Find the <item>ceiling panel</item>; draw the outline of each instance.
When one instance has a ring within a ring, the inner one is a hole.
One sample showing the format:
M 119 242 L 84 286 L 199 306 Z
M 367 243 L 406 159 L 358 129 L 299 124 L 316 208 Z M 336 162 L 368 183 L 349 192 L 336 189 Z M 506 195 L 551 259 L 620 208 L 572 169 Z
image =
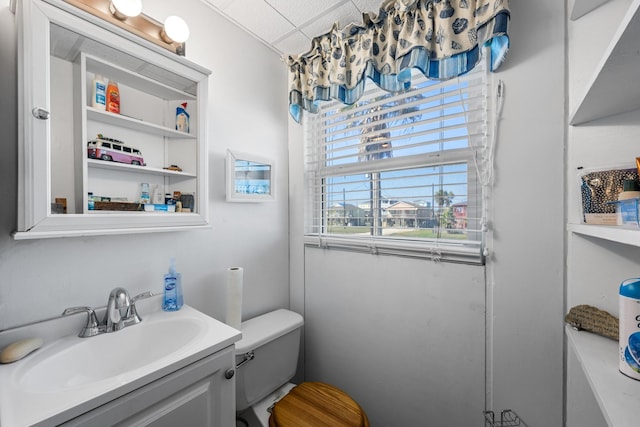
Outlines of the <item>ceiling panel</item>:
M 305 52 L 309 50 L 311 46 L 311 39 L 301 32 L 300 31 L 296 31 L 279 41 L 274 44 L 275 48 L 284 55 L 297 54 Z
M 315 20 L 317 16 L 322 15 L 339 5 L 351 1 L 349 0 L 266 0 L 273 8 L 277 10 L 293 24 L 296 26 L 304 25 L 311 21 Z
M 341 28 L 351 23 L 362 23 L 362 12 L 373 12 L 377 13 L 383 0 L 201 0 L 211 5 L 218 12 L 281 55 L 298 54 L 308 50 L 311 43 L 311 39 L 329 31 L 334 23 L 338 22 Z
M 295 29 L 294 25 L 289 22 L 279 13 L 263 0 L 234 0 L 231 4 L 224 9 L 224 13 L 251 33 L 266 42 L 270 44 Z
M 318 18 L 305 26 L 300 28 L 302 32 L 311 38 L 327 33 L 335 22 L 338 22 L 340 28 L 343 28 L 353 22 L 362 23 L 362 17 L 360 12 L 351 1 L 332 10 L 331 13 L 317 17 Z

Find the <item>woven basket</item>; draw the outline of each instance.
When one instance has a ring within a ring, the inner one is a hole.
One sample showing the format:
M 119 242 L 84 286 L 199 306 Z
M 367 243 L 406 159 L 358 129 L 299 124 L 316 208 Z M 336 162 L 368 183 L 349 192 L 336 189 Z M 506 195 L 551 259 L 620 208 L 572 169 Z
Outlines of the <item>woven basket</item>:
M 618 340 L 619 334 L 619 320 L 615 317 L 607 312 L 588 305 L 579 305 L 570 309 L 569 313 L 565 317 L 565 321 L 577 330 L 584 330 L 604 336 L 614 340 Z

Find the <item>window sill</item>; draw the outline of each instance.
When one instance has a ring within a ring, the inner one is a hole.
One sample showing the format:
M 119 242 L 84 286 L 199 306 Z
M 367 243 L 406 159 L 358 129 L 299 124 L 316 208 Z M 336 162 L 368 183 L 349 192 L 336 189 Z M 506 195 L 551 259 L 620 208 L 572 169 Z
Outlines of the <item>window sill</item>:
M 447 240 L 429 241 L 402 239 L 381 238 L 331 235 L 307 234 L 304 238 L 304 246 L 328 249 L 332 249 L 365 253 L 370 253 L 374 255 L 390 255 L 433 260 L 434 261 L 452 262 L 476 265 L 484 265 L 484 257 L 482 256 L 481 243 L 476 241 L 463 241 Z

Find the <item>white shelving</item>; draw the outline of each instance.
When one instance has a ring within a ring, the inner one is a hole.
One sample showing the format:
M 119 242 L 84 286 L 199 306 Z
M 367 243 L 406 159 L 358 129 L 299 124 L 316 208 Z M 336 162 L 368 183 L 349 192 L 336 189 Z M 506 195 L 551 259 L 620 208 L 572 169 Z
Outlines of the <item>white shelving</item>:
M 640 109 L 640 85 L 638 81 L 640 66 L 640 53 L 638 49 L 638 42 L 640 38 L 640 0 L 634 0 L 622 21 L 588 85 L 586 92 L 570 118 L 570 125 L 579 125 L 597 119 L 613 115 Z
M 132 165 L 95 159 L 87 159 L 88 167 L 115 170 L 128 171 L 145 174 L 166 176 L 173 177 L 183 177 L 186 179 L 197 177 L 195 174 L 179 171 L 155 168 L 144 166 Z
M 629 229 L 618 227 L 581 224 L 568 224 L 568 230 L 574 233 L 586 236 L 589 236 L 602 239 L 640 247 L 640 230 Z
M 568 340 L 575 352 L 605 419 L 610 427 L 637 427 L 640 419 L 640 381 L 629 378 L 620 373 L 618 369 L 618 343 L 610 339 L 584 331 L 576 331 L 567 325 L 566 332 Z
M 571 9 L 570 19 L 575 20 L 600 6 L 610 0 L 575 0 Z
M 633 146 L 635 124 L 623 129 L 603 121 L 602 127 L 577 126 L 599 119 L 640 110 L 640 53 L 638 46 L 640 39 L 640 0 L 614 0 L 604 7 L 595 9 L 610 0 L 576 0 L 570 5 L 570 20 L 575 20 L 592 11 L 583 22 L 568 22 L 570 47 L 578 54 L 569 62 L 569 81 L 578 83 L 573 111 L 569 114 L 569 124 L 575 126 L 568 131 L 568 166 L 596 167 L 628 160 L 631 150 L 622 152 L 606 138 L 627 141 Z M 617 282 L 620 277 L 634 277 L 640 265 L 633 254 L 640 245 L 640 230 L 622 227 L 569 223 L 566 228 L 569 234 L 567 254 L 567 306 L 586 304 L 608 308 L 615 316 L 617 304 L 617 288 L 610 285 L 611 281 Z M 637 427 L 640 419 L 640 382 L 627 377 L 618 371 L 618 342 L 584 331 L 578 332 L 567 326 L 566 334 L 570 351 L 574 353 L 608 427 Z M 597 413 L 599 408 L 586 404 L 582 379 L 573 382 L 572 374 L 581 377 L 581 372 L 567 372 L 567 426 L 580 427 L 576 421 Z M 591 52 L 589 41 L 584 38 L 585 31 L 598 32 L 597 25 L 602 25 L 613 34 L 598 62 L 594 65 L 581 56 Z M 590 78 L 583 80 L 581 71 L 584 64 L 594 68 Z M 575 218 L 574 213 L 582 207 L 575 201 L 569 203 L 569 218 Z M 593 245 L 582 237 L 601 240 L 601 245 Z M 622 246 L 614 248 L 604 242 L 616 242 Z M 569 178 L 568 185 L 576 185 Z
M 170 138 L 195 139 L 196 136 L 158 125 L 140 120 L 135 118 L 100 110 L 87 106 L 86 109 L 88 119 L 100 122 L 146 133 L 159 136 Z

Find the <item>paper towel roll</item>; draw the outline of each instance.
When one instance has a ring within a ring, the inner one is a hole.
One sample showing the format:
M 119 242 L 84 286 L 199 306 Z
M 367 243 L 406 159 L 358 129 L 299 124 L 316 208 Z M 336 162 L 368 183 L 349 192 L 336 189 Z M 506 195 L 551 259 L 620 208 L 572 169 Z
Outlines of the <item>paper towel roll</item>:
M 237 329 L 241 329 L 242 313 L 243 276 L 243 268 L 239 267 L 232 267 L 227 269 L 227 285 L 226 324 Z

